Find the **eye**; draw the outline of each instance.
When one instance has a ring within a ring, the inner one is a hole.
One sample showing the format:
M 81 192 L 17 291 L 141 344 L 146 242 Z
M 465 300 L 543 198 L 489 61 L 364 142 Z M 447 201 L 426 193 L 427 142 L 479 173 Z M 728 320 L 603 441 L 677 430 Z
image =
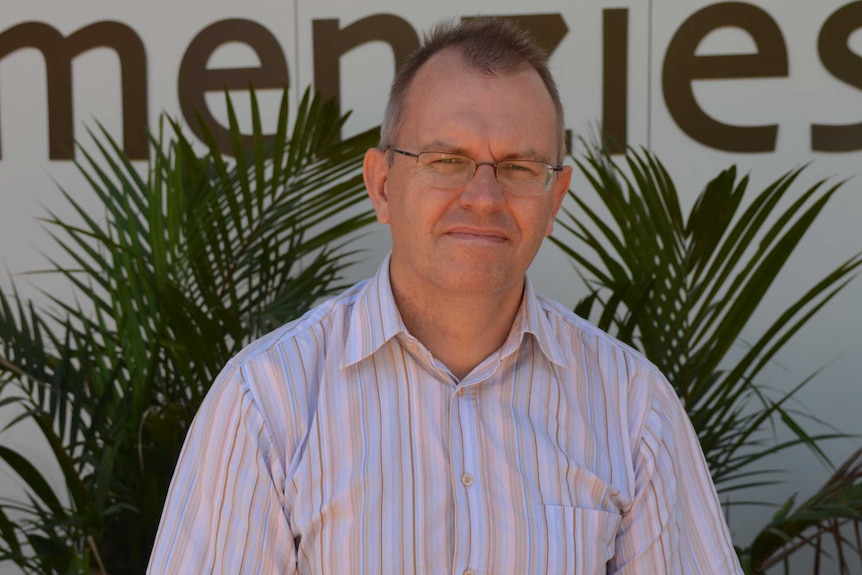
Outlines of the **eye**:
M 455 155 L 434 153 L 424 154 L 422 160 L 424 164 L 435 171 L 448 173 L 462 170 L 470 165 L 470 160 L 464 157 Z
M 544 177 L 544 173 L 547 169 L 544 165 L 537 162 L 521 161 L 511 161 L 507 162 L 503 162 L 498 165 L 498 171 L 506 176 L 515 179 L 527 179 L 540 178 Z
M 434 163 L 438 164 L 451 165 L 457 165 L 466 163 L 464 158 L 456 156 L 450 156 L 442 155 L 435 159 Z

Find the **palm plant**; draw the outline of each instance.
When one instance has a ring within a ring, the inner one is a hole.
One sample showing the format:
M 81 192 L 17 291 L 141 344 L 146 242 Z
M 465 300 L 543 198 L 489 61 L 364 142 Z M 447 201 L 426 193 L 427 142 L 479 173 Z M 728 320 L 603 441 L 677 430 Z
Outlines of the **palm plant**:
M 841 184 L 819 181 L 792 200 L 786 199 L 802 168 L 782 175 L 742 208 L 749 176 L 738 177 L 735 166 L 723 171 L 705 186 L 687 218 L 683 217 L 674 183 L 658 159 L 649 152 L 627 151 L 623 168 L 598 146 L 588 145 L 583 161 L 575 161 L 610 217 L 604 219 L 581 194 L 570 194 L 579 211 L 565 210 L 560 223 L 578 241 L 575 247 L 556 237 L 554 241 L 572 259 L 591 292 L 576 306 L 576 312 L 640 350 L 665 373 L 683 402 L 696 429 L 718 491 L 726 499 L 733 491 L 777 482 L 755 465 L 774 453 L 804 444 L 826 459 L 818 444 L 840 433 L 810 434 L 803 418 L 788 402 L 815 374 L 809 375 L 789 392 L 777 394 L 758 384 L 758 376 L 793 335 L 849 282 L 862 263 L 860 254 L 850 257 L 795 300 L 736 358 L 741 333 L 799 242 Z M 747 573 L 761 573 L 805 545 L 819 546 L 821 536 L 832 534 L 840 552 L 849 545 L 859 552 L 860 546 L 844 538 L 838 526 L 853 521 L 858 530 L 862 516 L 862 455 L 855 453 L 816 494 L 798 506 L 790 498 L 750 546 L 737 549 Z M 777 421 L 790 431 L 790 440 L 771 440 L 768 432 Z M 848 562 L 843 560 L 840 573 L 850 573 Z
M 227 101 L 235 161 L 226 162 L 208 131 L 204 153 L 197 154 L 177 123 L 163 120 L 151 144 L 151 159 L 143 177 L 103 129 L 95 138 L 97 152 L 83 151 L 79 168 L 105 209 L 104 219 L 87 212 L 70 194 L 65 194 L 81 221 L 74 224 L 52 216 L 47 223 L 73 265 L 52 262 L 52 270 L 66 278 L 75 289 L 76 303 L 54 298 L 51 310 L 39 309 L 16 296 L 0 295 L 0 406 L 17 414 L 6 427 L 28 420 L 36 424 L 63 473 L 64 492 L 55 492 L 42 472 L 19 453 L 0 445 L 0 457 L 26 488 L 26 501 L 0 501 L 0 560 L 11 560 L 27 573 L 143 573 L 172 471 L 186 430 L 209 385 L 226 361 L 253 338 L 301 314 L 320 298 L 342 289 L 340 275 L 357 253 L 346 245 L 353 234 L 374 218 L 356 207 L 365 194 L 359 170 L 365 150 L 376 143 L 376 130 L 338 142 L 344 119 L 333 104 L 325 104 L 305 92 L 290 132 L 286 91 L 273 137 L 264 137 L 255 94 L 250 101 L 253 133 L 246 150 L 232 103 Z

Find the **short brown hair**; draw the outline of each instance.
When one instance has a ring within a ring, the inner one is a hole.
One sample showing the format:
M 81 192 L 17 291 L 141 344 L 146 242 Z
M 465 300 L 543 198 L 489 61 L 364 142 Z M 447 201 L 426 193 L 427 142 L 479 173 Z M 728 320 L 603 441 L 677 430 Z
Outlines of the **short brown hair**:
M 509 20 L 491 17 L 478 17 L 456 24 L 448 22 L 438 24 L 425 36 L 422 46 L 411 55 L 396 75 L 392 85 L 381 129 L 380 147 L 384 148 L 395 144 L 394 140 L 403 119 L 404 102 L 410 86 L 419 69 L 434 55 L 446 49 L 452 48 L 458 51 L 466 65 L 486 76 L 517 73 L 530 67 L 537 72 L 551 96 L 557 118 L 558 162 L 561 161 L 565 148 L 565 125 L 563 108 L 557 87 L 548 67 L 548 55 L 527 33 Z

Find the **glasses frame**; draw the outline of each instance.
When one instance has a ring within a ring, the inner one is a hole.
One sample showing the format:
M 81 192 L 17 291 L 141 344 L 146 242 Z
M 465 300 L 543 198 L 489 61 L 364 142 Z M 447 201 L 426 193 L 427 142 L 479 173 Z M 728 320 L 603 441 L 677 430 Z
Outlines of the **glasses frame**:
M 561 164 L 555 166 L 538 160 L 514 159 L 501 160 L 500 162 L 480 162 L 468 156 L 449 152 L 431 150 L 415 153 L 396 148 L 392 146 L 386 146 L 384 152 L 390 150 L 401 155 L 415 159 L 418 164 L 421 155 L 426 154 L 440 154 L 461 157 L 470 160 L 475 166 L 469 178 L 462 185 L 452 187 L 452 189 L 466 185 L 474 178 L 479 167 L 484 165 L 491 166 L 494 171 L 495 179 L 502 189 L 511 193 L 528 196 L 538 196 L 542 194 L 531 194 L 509 189 L 500 181 L 498 174 L 498 165 L 501 163 L 522 161 L 523 162 L 530 162 L 546 166 L 550 172 L 560 173 L 563 169 L 563 165 Z M 551 189 L 552 178 L 548 177 L 543 192 L 546 193 Z

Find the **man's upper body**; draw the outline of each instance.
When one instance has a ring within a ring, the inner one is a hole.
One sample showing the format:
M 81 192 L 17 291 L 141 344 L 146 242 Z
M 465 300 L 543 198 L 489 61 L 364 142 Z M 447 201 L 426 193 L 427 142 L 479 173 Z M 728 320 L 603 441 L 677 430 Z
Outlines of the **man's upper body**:
M 367 152 L 364 168 L 366 186 L 379 220 L 391 228 L 393 250 L 376 276 L 251 345 L 225 368 L 196 417 L 179 460 L 150 564 L 150 573 L 374 573 L 730 574 L 741 573 L 696 436 L 673 390 L 645 359 L 556 304 L 537 296 L 524 275 L 553 223 L 569 184 L 572 168 L 562 166 L 563 110 L 543 53 L 498 21 L 480 21 L 450 29 L 438 29 L 395 79 L 378 149 Z
M 730 574 L 738 572 L 735 557 L 698 443 L 678 399 L 661 375 L 641 356 L 580 319 L 560 305 L 536 295 L 529 281 L 511 330 L 503 344 L 461 380 L 406 330 L 390 288 L 387 260 L 375 277 L 249 346 L 225 368 L 200 410 L 180 459 L 150 566 L 151 573 L 454 574 L 662 574 Z

